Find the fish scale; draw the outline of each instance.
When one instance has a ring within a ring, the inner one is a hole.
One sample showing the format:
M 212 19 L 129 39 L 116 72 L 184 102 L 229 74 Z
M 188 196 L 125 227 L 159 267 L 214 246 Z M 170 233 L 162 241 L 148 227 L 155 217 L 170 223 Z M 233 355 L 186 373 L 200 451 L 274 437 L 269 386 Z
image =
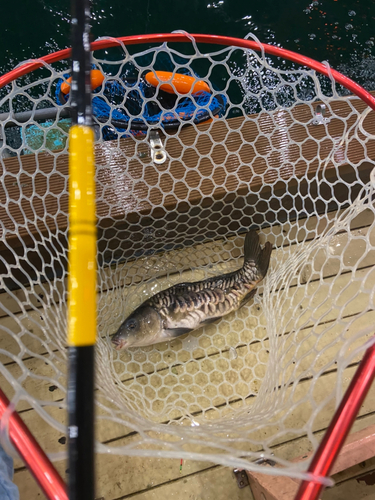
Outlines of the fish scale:
M 181 284 L 175 285 L 168 289 L 157 294 L 146 302 L 147 303 L 162 310 L 170 307 L 174 310 L 180 306 L 181 309 L 190 306 L 191 302 L 198 308 L 208 303 L 217 304 L 228 299 L 231 305 L 241 297 L 245 295 L 249 292 L 249 288 L 255 285 L 259 278 L 254 272 L 250 273 L 246 272 L 241 273 L 242 269 L 229 274 L 218 281 L 217 278 L 210 278 L 202 282 Z M 251 270 L 254 271 L 254 265 Z
M 177 284 L 156 294 L 147 300 L 132 313 L 123 323 L 112 339 L 116 349 L 122 349 L 132 346 L 139 346 L 155 344 L 178 336 L 217 320 L 241 307 L 254 295 L 256 286 L 266 275 L 272 250 L 272 246 L 268 241 L 262 250 L 259 244 L 259 239 L 256 231 L 251 231 L 245 236 L 244 255 L 244 265 L 236 271 L 196 282 Z

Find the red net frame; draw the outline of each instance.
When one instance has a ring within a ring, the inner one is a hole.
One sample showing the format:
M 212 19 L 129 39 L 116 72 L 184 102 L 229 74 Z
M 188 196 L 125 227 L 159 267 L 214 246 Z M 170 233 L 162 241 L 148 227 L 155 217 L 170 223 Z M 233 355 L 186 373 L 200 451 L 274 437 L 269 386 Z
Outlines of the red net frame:
M 176 33 L 162 33 L 160 34 L 140 35 L 99 40 L 91 44 L 92 51 L 115 47 L 121 43 L 125 45 L 149 44 L 165 42 L 183 43 L 193 40 L 197 43 L 231 46 L 258 51 L 262 51 L 266 54 L 279 57 L 307 67 L 335 80 L 339 84 L 345 87 L 375 110 L 375 97 L 352 80 L 326 65 L 315 60 L 285 49 L 251 40 L 215 35 Z M 373 342 L 368 348 L 339 407 L 336 412 L 326 433 L 307 471 L 316 476 L 328 476 L 331 469 L 349 432 L 361 405 L 375 377 L 375 346 Z M 66 500 L 67 496 L 65 486 L 60 476 L 16 412 L 8 414 L 9 401 L 0 389 L 0 419 L 5 418 L 11 442 L 21 456 L 48 498 L 59 500 Z M 68 48 L 25 63 L 0 77 L 0 88 L 25 75 L 43 66 L 44 63 L 50 64 L 69 58 L 72 50 Z M 303 481 L 295 500 L 316 500 L 324 486 L 320 483 L 310 481 Z

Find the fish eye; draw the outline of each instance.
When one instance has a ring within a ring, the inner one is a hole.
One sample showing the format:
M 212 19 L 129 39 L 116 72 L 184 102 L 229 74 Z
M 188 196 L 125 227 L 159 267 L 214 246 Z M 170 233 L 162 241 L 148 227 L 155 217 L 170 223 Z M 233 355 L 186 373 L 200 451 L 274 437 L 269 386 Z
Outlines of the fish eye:
M 136 320 L 133 319 L 129 320 L 126 324 L 126 328 L 129 329 L 135 329 L 137 325 L 137 324 Z

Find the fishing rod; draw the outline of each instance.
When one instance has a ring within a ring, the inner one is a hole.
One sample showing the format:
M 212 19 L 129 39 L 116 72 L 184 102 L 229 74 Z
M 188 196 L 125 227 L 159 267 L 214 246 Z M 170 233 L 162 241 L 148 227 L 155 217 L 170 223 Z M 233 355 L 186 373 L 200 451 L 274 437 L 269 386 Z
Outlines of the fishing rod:
M 96 320 L 96 247 L 97 239 L 96 228 L 95 191 L 94 137 L 91 101 L 91 55 L 89 38 L 90 32 L 90 0 L 72 0 L 72 63 L 71 112 L 72 124 L 69 135 L 69 243 L 68 276 L 68 362 L 69 366 L 67 399 L 68 403 L 68 456 L 69 466 L 68 491 L 70 500 L 95 500 L 94 446 L 94 395 L 95 349 L 97 329 Z

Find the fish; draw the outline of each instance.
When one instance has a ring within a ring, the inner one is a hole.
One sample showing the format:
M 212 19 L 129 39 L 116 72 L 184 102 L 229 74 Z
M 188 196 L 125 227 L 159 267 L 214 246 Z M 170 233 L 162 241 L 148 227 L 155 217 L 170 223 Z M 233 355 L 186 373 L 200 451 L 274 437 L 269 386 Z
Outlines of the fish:
M 129 348 L 146 346 L 168 341 L 216 321 L 228 314 L 239 309 L 253 297 L 256 291 L 256 287 L 264 278 L 268 270 L 273 245 L 267 241 L 262 249 L 257 232 L 253 230 L 246 234 L 244 244 L 244 262 L 242 267 L 236 271 L 199 281 L 182 283 L 177 284 L 157 293 L 145 301 L 128 316 L 111 339 L 115 349 L 121 351 Z

